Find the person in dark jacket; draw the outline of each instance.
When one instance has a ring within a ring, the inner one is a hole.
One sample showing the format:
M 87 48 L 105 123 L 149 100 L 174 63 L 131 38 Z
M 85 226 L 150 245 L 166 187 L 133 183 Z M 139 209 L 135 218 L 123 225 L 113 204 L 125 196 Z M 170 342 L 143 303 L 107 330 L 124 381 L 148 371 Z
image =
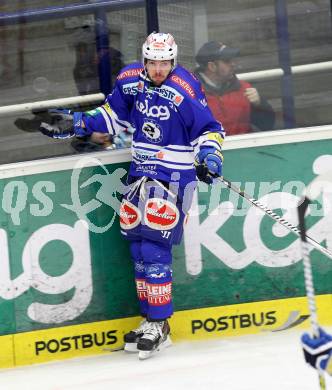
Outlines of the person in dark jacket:
M 264 98 L 260 94 L 249 82 L 238 79 L 235 73 L 235 64 L 234 60 L 239 54 L 239 49 L 229 47 L 219 42 L 213 41 L 209 41 L 200 48 L 195 58 L 199 66 L 194 73 L 202 83 L 204 91 L 206 95 L 208 105 L 216 119 L 221 122 L 226 131 L 227 135 L 231 135 L 249 133 L 253 131 L 274 130 L 275 114 L 269 102 Z

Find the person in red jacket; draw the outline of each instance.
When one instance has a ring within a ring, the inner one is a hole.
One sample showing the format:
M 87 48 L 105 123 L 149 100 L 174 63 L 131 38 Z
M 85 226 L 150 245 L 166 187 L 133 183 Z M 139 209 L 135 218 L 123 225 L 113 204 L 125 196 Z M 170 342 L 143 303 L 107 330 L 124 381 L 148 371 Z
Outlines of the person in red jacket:
M 216 119 L 221 122 L 228 135 L 242 134 L 254 131 L 270 130 L 274 130 L 275 114 L 271 106 L 249 82 L 238 79 L 235 73 L 235 64 L 234 59 L 239 53 L 239 49 L 229 47 L 219 42 L 213 41 L 209 41 L 200 48 L 195 58 L 199 66 L 194 72 L 201 82 L 207 98 L 208 105 Z

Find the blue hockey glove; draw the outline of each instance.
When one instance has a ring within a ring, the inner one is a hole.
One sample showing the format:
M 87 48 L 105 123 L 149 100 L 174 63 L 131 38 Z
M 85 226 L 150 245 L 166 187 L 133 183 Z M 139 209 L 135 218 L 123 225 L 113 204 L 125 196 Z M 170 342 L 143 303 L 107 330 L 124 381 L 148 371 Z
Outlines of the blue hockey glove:
M 43 120 L 40 125 L 39 130 L 45 135 L 52 138 L 57 139 L 63 139 L 70 138 L 76 135 L 80 136 L 82 132 L 83 127 L 82 112 L 73 112 L 67 109 L 48 109 L 47 112 L 47 118 L 43 115 Z
M 222 175 L 223 156 L 220 151 L 213 147 L 206 147 L 202 146 L 200 150 L 196 156 L 195 160 L 195 164 L 196 174 L 199 180 L 204 182 L 208 184 L 212 183 L 214 178 L 221 177 Z
M 313 367 L 319 370 L 325 370 L 332 376 L 332 336 L 325 332 L 323 329 L 319 328 L 319 337 L 315 338 L 311 337 L 308 333 L 304 333 L 301 338 L 302 345 L 304 353 L 305 361 Z

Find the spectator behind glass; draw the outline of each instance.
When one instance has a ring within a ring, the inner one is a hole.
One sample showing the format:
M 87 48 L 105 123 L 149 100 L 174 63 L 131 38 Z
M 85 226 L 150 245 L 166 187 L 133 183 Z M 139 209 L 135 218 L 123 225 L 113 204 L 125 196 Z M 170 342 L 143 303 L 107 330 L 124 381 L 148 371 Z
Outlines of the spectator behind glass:
M 94 26 L 85 25 L 76 30 L 71 39 L 75 52 L 75 65 L 73 70 L 73 74 L 77 89 L 80 95 L 90 94 L 99 92 L 100 88 L 98 70 L 98 64 L 101 59 L 100 56 L 109 55 L 111 68 L 112 85 L 115 83 L 116 77 L 124 65 L 122 58 L 122 53 L 118 50 L 112 47 L 99 54 L 96 51 L 96 36 Z
M 208 105 L 216 119 L 221 122 L 226 131 L 227 135 L 231 135 L 248 133 L 254 131 L 269 130 L 273 130 L 275 119 L 275 114 L 270 104 L 258 92 L 249 82 L 238 79 L 235 73 L 235 57 L 239 55 L 239 49 L 228 47 L 221 42 L 211 41 L 204 44 L 199 50 L 195 58 L 199 66 L 195 71 L 195 75 L 198 77 L 202 84 L 207 98 Z

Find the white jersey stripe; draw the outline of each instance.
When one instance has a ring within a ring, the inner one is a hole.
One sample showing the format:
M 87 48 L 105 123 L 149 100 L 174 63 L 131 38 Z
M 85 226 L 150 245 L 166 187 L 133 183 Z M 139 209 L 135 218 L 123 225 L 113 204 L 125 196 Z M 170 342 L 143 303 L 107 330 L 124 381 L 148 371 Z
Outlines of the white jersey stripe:
M 193 147 L 189 146 L 175 145 L 160 146 L 156 145 L 152 145 L 148 143 L 139 142 L 135 142 L 133 141 L 132 143 L 133 147 L 140 147 L 149 149 L 154 150 L 162 150 L 166 149 L 171 150 L 185 151 L 189 152 L 193 151 Z
M 208 140 L 204 141 L 201 145 L 202 146 L 208 146 L 213 147 L 218 150 L 220 151 L 222 150 L 220 145 L 221 144 L 217 142 L 212 140 Z
M 99 111 L 100 111 L 105 121 L 107 128 L 108 132 L 113 135 L 116 133 L 106 112 L 102 107 L 99 107 Z
M 179 164 L 173 162 L 167 161 L 162 161 L 154 159 L 155 160 L 149 160 L 142 162 L 138 159 L 134 157 L 131 159 L 138 165 L 149 165 L 154 164 L 164 166 L 170 168 L 174 168 L 184 170 L 189 170 L 193 169 L 193 163 L 189 163 Z
M 151 161 L 147 161 L 139 165 L 149 165 L 153 163 L 154 164 L 168 168 L 180 170 L 192 170 L 193 168 L 193 164 L 178 165 L 178 164 L 173 163 L 173 164 L 162 161 L 157 160 L 153 160 Z
M 195 146 L 197 143 L 199 146 L 204 143 L 205 145 L 205 141 L 209 140 L 208 139 L 208 136 L 209 132 L 206 132 L 194 140 L 189 143 L 193 146 Z M 225 137 L 225 131 L 221 132 L 219 132 L 219 133 L 223 140 Z
M 189 152 L 164 149 L 156 150 L 145 148 L 138 148 L 132 147 L 132 155 L 136 158 L 142 161 L 142 157 L 145 156 L 147 161 L 155 161 L 154 159 L 156 158 L 163 161 L 171 163 L 177 163 L 192 164 L 194 160 L 195 155 L 193 151 Z M 137 156 L 141 156 L 141 158 Z
M 119 120 L 117 115 L 113 110 L 110 112 L 106 110 L 105 110 L 102 105 L 99 109 L 102 114 L 107 126 L 108 132 L 114 135 L 114 134 L 118 134 L 123 131 L 130 127 L 131 127 L 130 123 L 126 121 Z

